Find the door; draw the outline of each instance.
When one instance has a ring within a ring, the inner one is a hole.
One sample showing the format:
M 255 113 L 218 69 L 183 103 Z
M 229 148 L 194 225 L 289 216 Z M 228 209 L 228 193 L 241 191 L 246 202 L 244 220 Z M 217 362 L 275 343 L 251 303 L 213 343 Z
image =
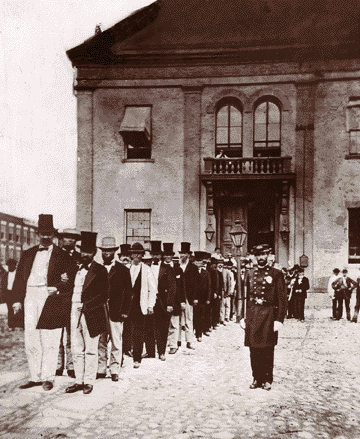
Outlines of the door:
M 220 206 L 220 212 L 221 234 L 220 245 L 221 251 L 224 256 L 229 252 L 236 256 L 236 249 L 232 242 L 230 232 L 234 225 L 236 220 L 240 219 L 241 223 L 245 230 L 247 230 L 247 204 L 245 198 L 241 197 L 235 198 L 228 198 L 223 201 Z M 241 255 L 245 256 L 247 252 L 247 236 L 243 246 L 241 249 Z

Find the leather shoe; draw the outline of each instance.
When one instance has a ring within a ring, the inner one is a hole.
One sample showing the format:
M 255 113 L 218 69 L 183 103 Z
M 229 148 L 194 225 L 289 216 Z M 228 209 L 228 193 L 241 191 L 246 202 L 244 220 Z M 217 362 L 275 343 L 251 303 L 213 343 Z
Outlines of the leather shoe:
M 78 391 L 83 390 L 84 386 L 83 384 L 78 384 L 76 383 L 66 388 L 65 393 L 74 393 Z
M 166 359 L 165 355 L 163 354 L 162 353 L 159 357 L 159 358 L 161 361 L 165 361 Z
M 67 375 L 71 378 L 75 379 L 75 374 L 74 370 L 68 370 L 67 373 Z
M 26 389 L 31 388 L 36 386 L 40 386 L 44 383 L 40 382 L 29 381 L 28 383 L 24 384 L 19 386 L 20 389 Z
M 155 355 L 150 355 L 147 353 L 146 353 L 142 355 L 142 358 L 155 358 Z
M 221 325 L 226 326 L 226 324 L 223 320 L 221 323 L 220 321 Z
M 205 332 L 204 335 L 206 336 L 210 336 L 210 332 Z
M 195 350 L 195 347 L 190 344 L 192 343 L 188 342 L 187 344 L 187 348 L 190 349 Z
M 63 374 L 63 369 L 57 369 L 56 372 L 56 376 L 62 376 Z
M 138 362 L 134 362 L 133 368 L 134 367 L 135 368 L 139 368 L 140 367 L 140 363 Z
M 97 379 L 105 379 L 106 377 L 106 373 L 97 373 L 96 378 Z
M 269 382 L 265 382 L 262 387 L 263 389 L 268 391 L 271 390 L 271 384 Z
M 45 381 L 42 386 L 45 391 L 50 391 L 53 387 L 53 382 L 49 381 Z
M 93 389 L 93 385 L 88 384 L 84 384 L 83 389 L 83 393 L 85 394 L 89 394 L 91 393 Z
M 119 381 L 119 377 L 118 374 L 111 374 L 111 377 L 112 381 L 117 382 L 115 381 Z
M 125 351 L 124 354 L 125 355 L 129 357 L 132 357 L 133 356 L 131 351 Z
M 178 341 L 177 344 L 179 348 L 181 345 L 181 341 Z
M 169 353 L 170 354 L 175 354 L 178 350 L 178 348 L 170 348 Z
M 255 389 L 261 387 L 261 385 L 256 381 L 258 380 L 253 380 L 252 384 L 248 387 L 250 387 L 250 389 Z
M 202 342 L 202 337 L 198 337 L 197 340 L 198 342 Z

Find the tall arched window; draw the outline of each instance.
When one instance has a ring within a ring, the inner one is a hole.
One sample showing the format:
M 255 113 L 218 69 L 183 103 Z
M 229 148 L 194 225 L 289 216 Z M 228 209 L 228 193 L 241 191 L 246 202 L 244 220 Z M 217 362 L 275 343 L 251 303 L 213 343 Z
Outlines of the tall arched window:
M 236 99 L 226 99 L 219 104 L 216 116 L 216 157 L 220 154 L 222 149 L 226 157 L 242 157 L 242 113 L 240 104 L 238 103 Z
M 255 109 L 254 116 L 254 157 L 280 157 L 281 153 L 281 110 L 279 105 L 269 100 L 265 100 L 258 104 Z

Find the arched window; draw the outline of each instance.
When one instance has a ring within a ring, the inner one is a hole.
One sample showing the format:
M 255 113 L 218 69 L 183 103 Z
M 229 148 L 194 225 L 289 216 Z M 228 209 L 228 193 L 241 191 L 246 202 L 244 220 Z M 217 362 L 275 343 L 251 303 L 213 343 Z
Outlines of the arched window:
M 281 109 L 277 104 L 269 100 L 265 100 L 258 104 L 255 109 L 254 116 L 254 157 L 279 157 L 281 154 Z
M 236 99 L 227 99 L 219 104 L 216 116 L 216 157 L 220 154 L 222 149 L 226 157 L 242 157 L 242 113 L 241 108 Z

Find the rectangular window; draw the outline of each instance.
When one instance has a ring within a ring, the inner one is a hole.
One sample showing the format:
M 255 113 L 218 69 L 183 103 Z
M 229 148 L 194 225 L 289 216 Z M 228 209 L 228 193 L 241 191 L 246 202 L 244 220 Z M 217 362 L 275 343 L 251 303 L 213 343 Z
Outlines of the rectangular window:
M 125 210 L 126 232 L 126 243 L 131 245 L 136 242 L 140 243 L 146 248 L 150 247 L 149 246 L 150 239 L 151 212 L 150 210 Z
M 15 251 L 16 251 L 15 255 L 15 259 L 18 261 L 20 260 L 21 250 L 22 252 L 21 247 L 16 247 Z
M 14 250 L 14 246 L 10 245 L 8 249 L 9 258 L 12 259 L 16 258 L 15 257 Z
M 36 245 L 36 243 L 35 230 L 31 228 L 30 231 L 30 241 L 29 245 L 32 247 Z
M 349 248 L 348 263 L 360 263 L 360 208 L 348 208 L 348 235 Z
M 4 265 L 6 264 L 6 246 L 5 244 L 1 244 L 1 253 L 0 257 L 1 261 L 1 264 Z
M 14 224 L 10 223 L 9 224 L 9 233 L 8 237 L 9 241 L 13 241 L 14 239 Z
M 119 131 L 124 141 L 125 147 L 125 160 L 137 159 L 144 160 L 151 159 L 151 149 L 152 135 L 151 128 L 152 110 L 151 106 L 127 106 L 125 109 L 125 114 L 120 127 Z
M 20 225 L 16 225 L 16 238 L 15 238 L 17 243 L 20 243 L 21 237 L 21 227 Z
M 1 240 L 6 240 L 6 223 L 5 221 L 1 221 Z
M 360 155 L 360 98 L 352 97 L 349 101 L 346 112 L 346 118 L 347 130 L 349 134 L 349 155 Z

